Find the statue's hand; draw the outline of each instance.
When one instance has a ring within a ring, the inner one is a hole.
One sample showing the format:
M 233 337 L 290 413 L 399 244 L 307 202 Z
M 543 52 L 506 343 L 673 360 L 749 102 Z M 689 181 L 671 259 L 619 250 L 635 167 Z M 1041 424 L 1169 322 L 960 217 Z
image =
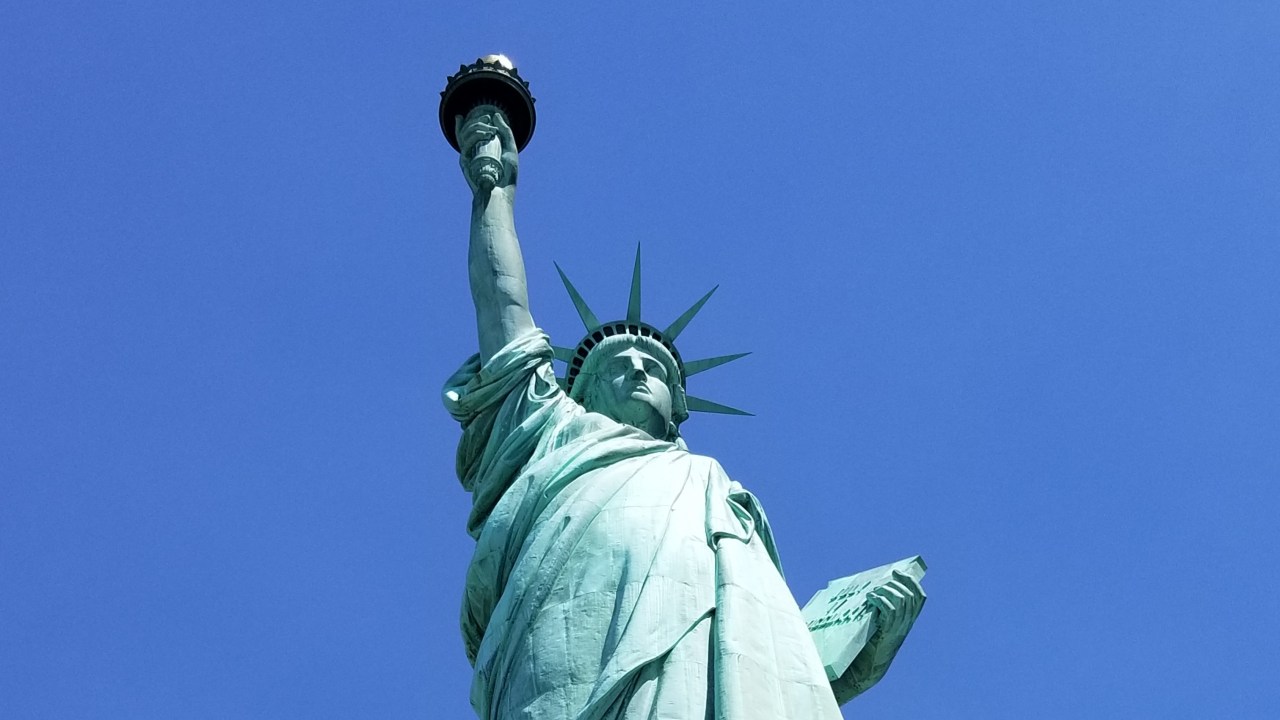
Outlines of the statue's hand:
M 473 192 L 501 187 L 514 187 L 518 171 L 518 156 L 515 139 L 508 123 L 501 110 L 491 105 L 479 105 L 464 118 L 460 115 L 455 117 L 455 129 L 460 149 L 460 163 L 464 176 Z
M 892 574 L 894 579 L 869 593 L 868 602 L 878 610 L 877 631 L 870 640 L 868 646 L 879 657 L 891 659 L 903 642 L 921 611 L 927 595 L 917 581 L 908 574 L 895 570 Z
M 918 582 L 909 575 L 895 570 L 892 575 L 893 579 L 869 593 L 867 603 L 878 610 L 877 629 L 866 646 L 858 655 L 842 677 L 832 682 L 833 691 L 840 704 L 865 691 L 882 679 L 922 609 L 926 596 Z

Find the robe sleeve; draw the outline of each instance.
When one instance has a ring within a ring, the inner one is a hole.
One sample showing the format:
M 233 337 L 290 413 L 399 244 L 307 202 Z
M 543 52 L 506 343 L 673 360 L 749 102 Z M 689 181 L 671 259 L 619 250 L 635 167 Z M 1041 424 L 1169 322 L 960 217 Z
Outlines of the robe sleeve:
M 548 337 L 540 330 L 531 330 L 503 347 L 482 368 L 478 355 L 471 356 L 446 383 L 443 394 L 444 405 L 464 430 L 457 449 L 456 470 L 461 485 L 473 494 L 473 507 L 468 523 L 468 533 L 477 538 L 493 508 L 533 455 L 544 435 L 581 409 L 564 394 L 557 383 L 551 366 L 552 352 Z

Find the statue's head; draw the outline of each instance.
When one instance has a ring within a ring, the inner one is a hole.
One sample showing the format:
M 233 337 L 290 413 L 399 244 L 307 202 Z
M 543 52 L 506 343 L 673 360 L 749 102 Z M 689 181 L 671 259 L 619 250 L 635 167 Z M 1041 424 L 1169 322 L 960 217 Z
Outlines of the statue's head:
M 673 441 L 678 435 L 678 427 L 688 416 L 679 362 L 661 343 L 649 337 L 623 334 L 605 338 L 589 352 L 578 374 L 570 395 L 588 409 L 644 431 L 654 438 Z
M 715 287 L 665 328 L 660 330 L 640 319 L 640 257 L 638 248 L 625 319 L 601 323 L 562 270 L 557 269 L 588 333 L 575 348 L 554 347 L 555 357 L 567 364 L 565 375 L 558 380 L 569 396 L 590 410 L 645 431 L 655 438 L 679 443 L 679 428 L 691 411 L 744 415 L 749 413 L 685 393 L 686 378 L 745 356 L 741 353 L 684 362 L 673 342 L 713 294 Z

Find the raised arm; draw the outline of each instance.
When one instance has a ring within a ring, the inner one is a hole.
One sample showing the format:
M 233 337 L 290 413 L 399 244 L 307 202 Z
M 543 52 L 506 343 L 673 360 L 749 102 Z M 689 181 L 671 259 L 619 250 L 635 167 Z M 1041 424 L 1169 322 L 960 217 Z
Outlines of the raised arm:
M 464 118 L 457 116 L 457 135 L 461 149 L 460 162 L 464 175 L 473 193 L 468 266 L 471 290 L 476 312 L 481 361 L 485 362 L 510 341 L 535 326 L 529 308 L 525 270 L 515 229 L 513 211 L 518 171 L 518 155 L 511 129 L 501 111 L 492 106 L 481 105 Z M 472 161 L 478 153 L 482 156 L 500 156 L 499 164 Z

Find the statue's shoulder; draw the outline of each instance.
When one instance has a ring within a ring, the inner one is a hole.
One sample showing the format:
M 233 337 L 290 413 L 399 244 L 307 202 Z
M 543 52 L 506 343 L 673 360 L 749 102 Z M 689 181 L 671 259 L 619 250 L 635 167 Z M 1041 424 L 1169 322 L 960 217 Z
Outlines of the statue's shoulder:
M 720 462 L 715 458 L 709 455 L 692 452 L 682 442 L 673 445 L 671 452 L 677 452 L 687 457 L 690 463 L 705 469 L 705 472 L 709 475 L 721 476 L 727 478 L 728 476 Z

